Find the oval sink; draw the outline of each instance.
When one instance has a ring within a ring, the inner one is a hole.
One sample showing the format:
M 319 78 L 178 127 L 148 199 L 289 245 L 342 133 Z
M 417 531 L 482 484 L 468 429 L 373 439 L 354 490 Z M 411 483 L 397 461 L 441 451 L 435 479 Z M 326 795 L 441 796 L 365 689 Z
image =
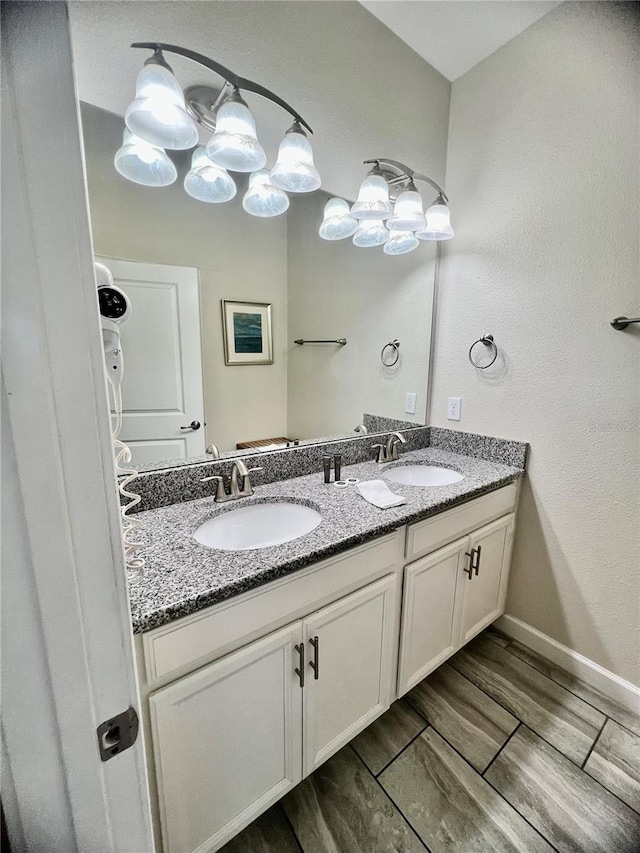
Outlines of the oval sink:
M 295 503 L 279 502 L 271 503 L 253 504 L 226 512 L 202 524 L 193 534 L 195 539 L 204 546 L 221 550 L 242 551 L 268 547 L 285 543 L 301 537 L 315 529 L 322 521 L 322 517 L 314 508 Z
M 427 487 L 453 484 L 463 480 L 464 476 L 458 472 L 450 469 L 435 466 L 423 465 L 407 465 L 393 468 L 383 472 L 382 476 L 393 482 L 405 485 Z

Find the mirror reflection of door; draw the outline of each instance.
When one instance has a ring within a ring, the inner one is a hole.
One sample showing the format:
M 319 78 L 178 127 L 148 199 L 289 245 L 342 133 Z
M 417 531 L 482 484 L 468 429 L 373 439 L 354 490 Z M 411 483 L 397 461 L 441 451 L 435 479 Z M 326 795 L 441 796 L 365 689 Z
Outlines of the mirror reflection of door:
M 134 262 L 108 258 L 99 258 L 112 272 L 115 284 L 126 292 L 132 303 L 131 319 L 121 328 L 121 340 L 124 354 L 123 401 L 123 425 L 120 437 L 131 449 L 133 466 L 142 466 L 170 459 L 185 458 L 205 454 L 205 444 L 200 309 L 198 272 L 196 268 Z

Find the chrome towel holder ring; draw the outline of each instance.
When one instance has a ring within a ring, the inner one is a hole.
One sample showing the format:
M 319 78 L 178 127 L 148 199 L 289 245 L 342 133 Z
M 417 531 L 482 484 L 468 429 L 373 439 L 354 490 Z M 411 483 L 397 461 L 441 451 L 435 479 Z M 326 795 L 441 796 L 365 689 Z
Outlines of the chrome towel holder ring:
M 485 369 L 491 366 L 496 360 L 498 353 L 498 348 L 494 341 L 493 335 L 489 334 L 483 336 L 472 344 L 469 350 L 468 357 L 471 364 L 478 369 Z M 473 351 L 478 344 L 481 344 L 491 349 L 492 353 L 492 358 L 488 363 L 483 365 L 479 364 L 474 360 Z
M 395 366 L 399 359 L 399 353 L 400 343 L 398 339 L 394 339 L 383 346 L 380 355 L 382 364 L 386 367 L 390 367 Z M 390 347 L 393 351 L 390 355 L 390 360 L 385 360 L 385 353 Z

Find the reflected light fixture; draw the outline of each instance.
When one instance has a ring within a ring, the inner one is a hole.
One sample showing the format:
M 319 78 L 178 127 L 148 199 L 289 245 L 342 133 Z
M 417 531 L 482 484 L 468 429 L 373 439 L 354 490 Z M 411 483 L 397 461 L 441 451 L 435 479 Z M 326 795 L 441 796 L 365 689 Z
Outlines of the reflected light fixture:
M 378 165 L 365 177 L 360 187 L 358 197 L 351 210 L 352 216 L 359 220 L 365 220 L 369 219 L 380 220 L 386 219 L 394 212 L 389 197 L 389 187 Z
M 253 173 L 250 177 L 248 189 L 243 198 L 243 208 L 251 215 L 264 218 L 277 216 L 285 212 L 289 207 L 290 202 L 286 193 L 272 184 L 268 170 L 264 169 Z
M 187 193 L 197 200 L 209 203 L 223 203 L 235 197 L 237 190 L 235 182 L 225 169 L 213 163 L 207 155 L 204 148 L 200 146 L 194 152 L 192 156 L 192 165 L 184 180 L 184 188 Z
M 355 246 L 363 248 L 372 248 L 385 244 L 390 237 L 390 233 L 382 220 L 367 219 L 360 222 L 358 230 L 355 233 L 352 241 Z
M 427 210 L 426 217 L 426 224 L 424 228 L 416 232 L 416 235 L 419 239 L 427 241 L 439 241 L 451 239 L 454 235 L 453 229 L 450 224 L 450 212 L 442 195 L 439 195 L 433 205 Z
M 324 208 L 324 217 L 319 229 L 319 236 L 326 240 L 340 240 L 352 236 L 356 231 L 360 223 L 351 216 L 348 202 L 340 198 L 331 198 L 326 204 Z
M 353 236 L 353 244 L 358 247 L 369 248 L 382 245 L 386 255 L 399 255 L 414 251 L 419 245 L 419 241 L 439 241 L 451 239 L 453 235 L 447 197 L 443 190 L 429 177 L 412 169 L 399 161 L 386 158 L 365 159 L 364 164 L 372 167 L 360 186 L 357 199 L 351 209 L 351 216 L 360 222 Z M 423 210 L 423 200 L 416 186 L 418 182 L 425 183 L 434 188 L 438 195 L 425 214 Z M 326 239 L 342 239 L 338 236 L 328 236 L 328 230 L 324 228 L 328 213 L 325 207 L 325 217 L 320 228 L 320 236 Z
M 153 145 L 135 136 L 129 129 L 125 127 L 122 145 L 115 154 L 114 163 L 116 169 L 122 176 L 135 183 L 151 187 L 161 187 L 171 185 L 177 178 L 177 171 L 173 162 L 162 148 Z
M 419 247 L 419 241 L 413 232 L 406 230 L 407 231 L 392 230 L 389 240 L 384 245 L 383 250 L 386 255 L 399 255 L 408 253 Z
M 248 189 L 243 198 L 243 208 L 257 217 L 277 216 L 289 207 L 287 192 L 310 192 L 320 187 L 321 179 L 314 164 L 312 148 L 306 133 L 314 133 L 308 123 L 284 100 L 260 84 L 241 77 L 208 57 L 186 48 L 155 42 L 138 42 L 130 46 L 154 51 L 137 77 L 135 98 L 125 112 L 126 131 L 124 141 L 115 158 L 116 169 L 127 179 L 150 186 L 164 186 L 175 181 L 177 174 L 174 164 L 163 149 L 186 150 L 198 145 L 201 128 L 213 134 L 208 141 L 194 151 L 190 170 L 184 178 L 184 188 L 193 198 L 210 203 L 222 203 L 233 198 L 237 191 L 234 179 L 228 172 L 251 173 Z M 241 93 L 251 92 L 275 103 L 294 119 L 280 145 L 276 164 L 270 173 L 264 169 L 267 156 L 258 138 L 255 121 Z M 191 86 L 184 93 L 164 57 L 165 52 L 186 58 L 219 75 L 224 81 L 222 87 Z

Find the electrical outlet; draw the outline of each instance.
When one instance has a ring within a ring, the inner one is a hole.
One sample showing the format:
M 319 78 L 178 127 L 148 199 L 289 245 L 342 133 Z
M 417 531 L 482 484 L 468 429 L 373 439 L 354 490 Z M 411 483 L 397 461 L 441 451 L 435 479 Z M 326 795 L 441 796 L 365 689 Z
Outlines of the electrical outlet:
M 462 399 L 457 397 L 448 397 L 447 415 L 447 419 L 450 420 L 461 421 L 461 407 Z
M 410 414 L 416 414 L 417 393 L 407 393 L 405 400 L 405 413 Z

